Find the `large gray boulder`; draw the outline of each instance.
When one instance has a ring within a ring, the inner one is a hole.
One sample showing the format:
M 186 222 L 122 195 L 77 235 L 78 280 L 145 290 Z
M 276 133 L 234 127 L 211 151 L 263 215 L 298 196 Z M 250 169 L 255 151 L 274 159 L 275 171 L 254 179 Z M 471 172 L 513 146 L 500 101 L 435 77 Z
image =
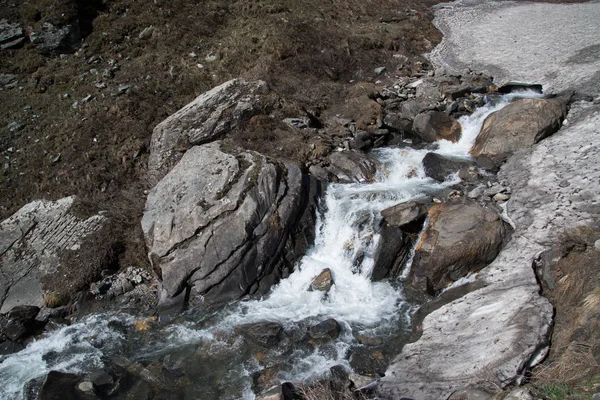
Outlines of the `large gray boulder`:
M 73 215 L 70 211 L 74 201 L 73 196 L 55 201 L 35 201 L 24 206 L 9 218 L 0 223 L 0 293 L 0 313 L 6 313 L 16 306 L 27 305 L 42 307 L 44 304 L 42 278 L 57 271 L 61 261 L 60 254 L 68 250 L 77 251 L 83 239 L 97 231 L 104 225 L 106 218 L 97 214 L 87 219 L 81 219 Z
M 379 387 L 381 397 L 387 399 L 409 397 L 416 400 L 433 399 L 445 399 L 454 391 L 463 387 L 505 387 L 527 372 L 536 356 L 548 343 L 553 312 L 552 305 L 542 296 L 531 265 L 537 256 L 552 246 L 562 231 L 581 225 L 600 226 L 600 177 L 598 144 L 600 140 L 600 105 L 574 104 L 569 114 L 569 126 L 532 148 L 519 150 L 502 168 L 498 178 L 507 181 L 514 192 L 506 207 L 515 230 L 510 241 L 493 262 L 477 274 L 478 289 L 435 310 L 423 320 L 421 338 L 414 343 L 406 345 L 388 369 Z
M 485 156 L 497 164 L 501 164 L 511 155 L 522 148 L 529 147 L 554 133 L 560 128 L 567 111 L 568 99 L 567 97 L 552 99 L 522 99 L 514 102 L 487 117 L 470 152 L 474 156 Z
M 429 211 L 427 225 L 416 247 L 415 254 L 409 278 L 412 284 L 431 293 L 436 293 L 443 289 L 453 282 L 465 276 L 469 273 L 478 271 L 494 259 L 500 250 L 506 230 L 505 225 L 496 211 L 482 206 L 476 203 L 441 203 L 433 206 Z
M 266 293 L 271 285 L 290 272 L 296 259 L 302 255 L 313 238 L 315 204 L 321 186 L 302 174 L 298 166 L 270 160 L 258 153 L 247 151 L 234 155 L 223 152 L 220 148 L 221 143 L 217 141 L 188 149 L 180 161 L 149 193 L 142 222 L 142 226 L 151 260 L 162 270 L 163 288 L 161 304 L 171 304 L 170 300 L 189 292 L 190 302 L 199 305 L 208 305 L 236 299 L 247 294 Z
M 181 157 L 184 152 L 192 146 L 207 143 L 220 138 L 241 123 L 246 121 L 253 116 L 264 111 L 265 106 L 263 95 L 268 94 L 268 85 L 262 81 L 247 81 L 239 78 L 231 80 L 204 93 L 155 127 L 151 141 L 148 165 L 149 173 L 153 183 L 157 183 L 176 163 Z

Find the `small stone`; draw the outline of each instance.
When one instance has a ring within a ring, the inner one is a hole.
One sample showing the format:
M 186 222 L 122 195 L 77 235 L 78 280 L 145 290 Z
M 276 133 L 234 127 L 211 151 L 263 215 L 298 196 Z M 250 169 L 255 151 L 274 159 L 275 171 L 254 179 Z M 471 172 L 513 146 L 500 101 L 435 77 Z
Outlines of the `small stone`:
M 374 69 L 374 72 L 376 76 L 381 75 L 384 71 L 385 73 L 386 68 L 387 67 L 379 67 Z
M 502 193 L 498 193 L 492 197 L 495 202 L 503 202 L 508 200 L 509 198 L 510 200 L 510 195 Z
M 88 381 L 83 381 L 85 382 L 81 382 L 78 386 L 78 389 L 83 392 L 88 393 L 88 392 L 92 392 L 94 388 L 92 383 Z
M 197 66 L 199 69 L 203 69 L 204 67 L 204 65 L 200 63 L 198 63 Z
M 61 157 L 61 153 L 59 153 L 56 157 L 52 159 L 52 163 L 56 163 L 60 161 Z
M 95 87 L 99 89 L 103 89 L 107 87 L 107 85 L 103 82 L 97 82 L 96 84 L 95 82 Z
M 505 188 L 501 185 L 499 184 L 495 184 L 493 185 L 484 191 L 484 194 L 487 196 L 492 197 L 499 193 L 505 192 Z
M 246 339 L 253 343 L 262 347 L 269 348 L 276 346 L 281 340 L 284 332 L 283 327 L 281 324 L 274 322 L 260 322 L 238 326 L 237 330 L 239 334 L 243 335 Z
M 313 342 L 324 342 L 336 339 L 341 332 L 341 327 L 339 323 L 334 319 L 330 318 L 318 324 L 314 325 L 309 328 L 309 334 Z
M 564 180 L 559 183 L 559 187 L 564 188 L 570 186 L 570 182 L 569 181 L 565 179 L 566 180 Z
M 24 129 L 25 125 L 19 123 L 15 121 L 14 121 L 10 123 L 9 123 L 7 127 L 8 127 L 9 131 L 14 133 L 15 132 L 22 131 L 20 130 Z
M 334 283 L 331 273 L 331 270 L 328 268 L 326 268 L 314 279 L 310 286 L 309 291 L 318 291 L 329 292 L 329 291 Z
M 485 191 L 485 187 L 482 185 L 480 186 L 479 186 L 470 191 L 467 195 L 468 198 L 472 199 L 476 199 L 483 195 Z
M 143 40 L 151 37 L 153 33 L 154 29 L 152 25 L 143 30 L 139 35 L 138 38 L 141 40 Z
M 433 202 L 437 204 L 441 204 L 442 202 L 442 200 L 438 199 L 440 198 L 434 197 L 432 200 Z
M 77 101 L 73 102 L 71 107 L 74 109 L 77 109 L 79 105 L 79 103 L 80 102 Z
M 598 251 L 600 251 L 600 240 L 597 240 L 594 245 L 595 249 Z
M 592 396 L 592 400 L 600 400 L 600 393 L 596 393 Z
M 130 88 L 130 86 L 128 85 L 120 85 L 118 88 L 118 95 L 126 93 Z
M 93 98 L 93 97 L 91 94 L 82 99 L 82 103 L 86 103 L 92 100 Z

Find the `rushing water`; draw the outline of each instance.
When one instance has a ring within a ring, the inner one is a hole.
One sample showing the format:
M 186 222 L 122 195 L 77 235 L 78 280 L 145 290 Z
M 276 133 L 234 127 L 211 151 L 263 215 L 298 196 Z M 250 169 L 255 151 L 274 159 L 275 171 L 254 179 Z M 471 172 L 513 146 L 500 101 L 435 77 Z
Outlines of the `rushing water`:
M 81 373 L 102 367 L 105 356 L 122 356 L 147 364 L 156 361 L 182 371 L 192 379 L 183 392 L 185 398 L 255 398 L 250 386 L 250 374 L 263 368 L 257 355 L 247 348 L 239 337 L 232 333 L 236 325 L 261 321 L 277 321 L 283 324 L 288 334 L 301 331 L 309 324 L 333 317 L 344 327 L 341 336 L 332 343 L 312 347 L 292 346 L 292 350 L 282 348 L 269 351 L 268 357 L 279 362 L 278 380 L 300 381 L 321 376 L 333 365 L 340 364 L 350 368 L 347 359 L 348 350 L 357 343 L 355 337 L 359 333 L 391 336 L 408 328 L 412 307 L 405 302 L 400 284 L 389 282 L 371 282 L 370 277 L 374 262 L 373 255 L 380 238 L 377 231 L 381 219 L 380 211 L 398 203 L 432 194 L 458 182 L 458 178 L 451 176 L 442 184 L 425 176 L 421 161 L 429 151 L 452 157 L 466 158 L 486 116 L 507 104 L 515 95 L 507 95 L 500 101 L 481 108 L 471 115 L 460 119 L 463 129 L 462 137 L 457 144 L 442 140 L 430 150 L 402 148 L 379 149 L 373 152 L 382 165 L 374 183 L 331 184 L 322 200 L 323 211 L 319 217 L 315 242 L 290 277 L 280 282 L 265 298 L 239 302 L 216 314 L 208 315 L 188 314 L 184 321 L 166 326 L 153 325 L 148 331 L 135 329 L 135 317 L 124 314 L 92 315 L 72 325 L 50 333 L 28 345 L 22 352 L 0 358 L 0 385 L 3 389 L 0 399 L 21 399 L 23 384 L 52 370 Z M 330 269 L 335 283 L 329 293 L 307 290 L 313 280 L 325 267 Z

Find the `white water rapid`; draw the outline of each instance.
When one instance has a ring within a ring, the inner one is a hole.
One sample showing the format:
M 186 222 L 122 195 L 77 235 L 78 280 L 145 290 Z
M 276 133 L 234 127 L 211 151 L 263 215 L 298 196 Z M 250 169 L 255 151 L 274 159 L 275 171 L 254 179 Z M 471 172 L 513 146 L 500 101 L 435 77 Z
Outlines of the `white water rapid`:
M 471 115 L 459 119 L 464 131 L 458 143 L 442 141 L 427 151 L 404 148 L 379 149 L 373 152 L 382 165 L 374 183 L 330 184 L 321 205 L 324 212 L 319 216 L 315 243 L 290 276 L 274 287 L 269 295 L 262 299 L 243 301 L 213 317 L 210 324 L 193 321 L 161 327 L 148 334 L 151 339 L 145 340 L 130 339 L 127 347 L 128 357 L 146 359 L 173 354 L 179 349 L 183 349 L 178 357 L 190 357 L 199 354 L 197 348 L 209 345 L 210 350 L 215 352 L 222 348 L 231 352 L 231 363 L 224 367 L 227 375 L 247 381 L 236 387 L 237 395 L 249 399 L 254 398 L 247 376 L 258 368 L 255 359 L 237 360 L 235 353 L 240 347 L 240 340 L 220 342 L 218 332 L 232 332 L 235 325 L 263 321 L 278 321 L 288 329 L 334 317 L 343 327 L 342 335 L 332 344 L 314 350 L 283 355 L 290 365 L 277 376 L 282 380 L 299 381 L 321 376 L 333 365 L 342 364 L 348 367 L 347 354 L 358 333 L 385 333 L 402 326 L 408 330 L 411 307 L 405 302 L 401 286 L 388 282 L 371 282 L 370 277 L 374 262 L 373 255 L 379 240 L 377 229 L 381 220 L 380 211 L 395 204 L 431 194 L 458 182 L 457 176 L 451 176 L 442 184 L 425 176 L 421 161 L 428 152 L 433 151 L 446 156 L 466 158 L 486 116 L 507 104 L 515 96 L 507 95 L 499 102 L 484 106 Z M 0 356 L 0 399 L 19 399 L 23 397 L 23 385 L 31 379 L 45 375 L 50 370 L 79 373 L 102 366 L 101 355 L 122 355 L 127 340 L 123 329 L 116 329 L 109 323 L 116 320 L 123 326 L 131 325 L 135 317 L 116 314 L 112 315 L 93 315 L 71 326 L 52 332 L 30 344 L 23 351 L 7 356 Z M 329 293 L 307 290 L 315 277 L 328 267 L 335 283 Z

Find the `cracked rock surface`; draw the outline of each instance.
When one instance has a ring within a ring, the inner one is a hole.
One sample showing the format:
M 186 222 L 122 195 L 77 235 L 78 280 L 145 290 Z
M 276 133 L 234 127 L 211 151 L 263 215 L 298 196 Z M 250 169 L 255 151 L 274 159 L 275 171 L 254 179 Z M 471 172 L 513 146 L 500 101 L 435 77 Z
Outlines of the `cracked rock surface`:
M 73 196 L 54 201 L 35 201 L 28 204 L 0 224 L 0 313 L 5 313 L 11 310 L 14 306 L 23 305 L 43 306 L 42 296 L 43 292 L 40 279 L 46 274 L 55 272 L 60 262 L 59 252 L 63 250 L 77 250 L 82 239 L 101 228 L 106 218 L 100 215 L 96 215 L 84 220 L 77 218 L 69 212 L 74 200 Z
M 189 291 L 191 303 L 196 305 L 220 303 L 238 298 L 247 294 L 266 293 L 272 284 L 289 273 L 297 257 L 302 255 L 312 236 L 309 228 L 315 221 L 303 226 L 302 221 L 307 211 L 311 216 L 310 203 L 316 199 L 318 185 L 303 174 L 296 165 L 269 160 L 259 153 L 246 151 L 234 155 L 220 151 L 221 142 L 217 141 L 189 149 L 180 161 L 148 195 L 142 226 L 152 260 L 161 266 L 163 282 L 163 299 L 173 298 L 183 292 Z

